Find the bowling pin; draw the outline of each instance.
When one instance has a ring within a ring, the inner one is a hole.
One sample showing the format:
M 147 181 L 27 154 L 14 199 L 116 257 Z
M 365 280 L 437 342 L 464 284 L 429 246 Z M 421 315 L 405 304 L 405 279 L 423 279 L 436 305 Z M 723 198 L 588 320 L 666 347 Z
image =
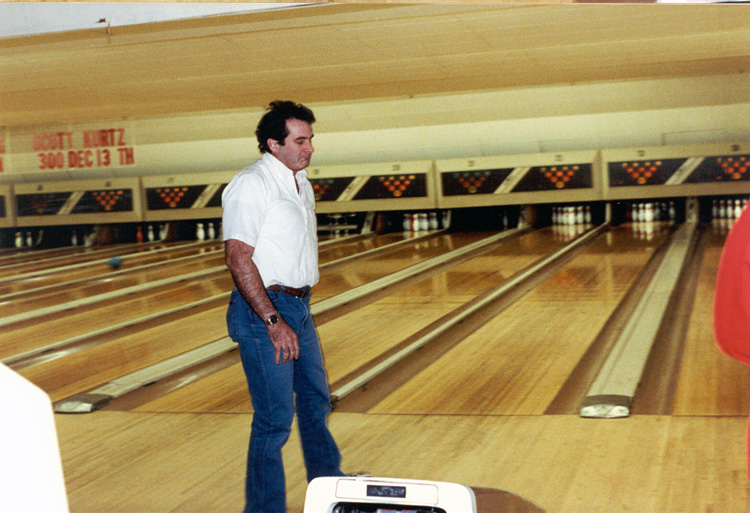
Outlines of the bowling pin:
M 650 223 L 654 221 L 653 203 L 646 203 L 644 209 L 644 221 L 648 223 Z
M 726 205 L 725 200 L 720 200 L 719 207 L 719 218 L 723 220 L 726 216 Z
M 78 244 L 77 232 L 74 230 L 72 231 L 71 244 L 73 246 L 77 246 Z
M 584 223 L 584 217 L 583 206 L 579 206 L 577 207 L 576 208 L 576 224 L 580 225 Z
M 451 210 L 447 210 L 443 212 L 442 219 L 442 225 L 443 229 L 447 229 L 450 227 L 451 221 Z
M 149 242 L 153 242 L 155 240 L 155 236 L 153 227 L 152 225 L 148 225 L 147 236 L 147 238 Z
M 216 236 L 214 224 L 215 223 L 211 222 L 208 225 L 208 235 L 209 239 L 215 239 Z
M 33 238 L 31 233 L 30 231 L 26 233 L 26 246 L 31 247 L 33 246 Z
M 142 243 L 144 240 L 142 228 L 143 227 L 139 226 L 137 228 L 136 239 L 138 243 Z
M 590 225 L 592 222 L 592 217 L 590 207 L 591 206 L 587 205 L 586 204 L 584 217 L 585 223 L 585 224 Z
M 420 218 L 420 230 L 421 230 L 425 231 L 429 229 L 428 213 L 421 213 L 419 214 Z
M 670 221 L 674 221 L 676 216 L 676 211 L 675 206 L 673 201 L 670 201 L 669 205 L 668 216 L 668 217 Z
M 437 230 L 439 226 L 438 222 L 437 213 L 435 212 L 430 212 L 429 217 L 429 226 L 430 230 Z
M 403 217 L 402 228 L 403 226 L 403 231 L 410 231 L 411 229 L 412 224 L 411 214 L 409 213 L 405 213 Z
M 735 199 L 734 206 L 734 215 L 735 219 L 739 217 L 742 209 L 741 204 L 739 199 Z
M 205 232 L 203 223 L 197 223 L 196 238 L 199 240 L 205 240 Z
M 21 232 L 16 232 L 15 235 L 15 247 L 18 248 L 22 248 L 24 244 Z

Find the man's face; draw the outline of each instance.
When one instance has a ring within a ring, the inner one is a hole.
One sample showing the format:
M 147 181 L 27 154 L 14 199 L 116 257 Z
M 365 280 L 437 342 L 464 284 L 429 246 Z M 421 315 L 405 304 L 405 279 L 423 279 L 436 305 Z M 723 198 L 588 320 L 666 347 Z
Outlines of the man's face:
M 272 139 L 268 139 L 268 145 L 272 155 L 284 164 L 295 173 L 307 167 L 310 163 L 311 156 L 314 151 L 312 144 L 313 133 L 311 125 L 307 122 L 296 119 L 287 119 L 286 124 L 288 135 L 285 139 L 283 145 Z

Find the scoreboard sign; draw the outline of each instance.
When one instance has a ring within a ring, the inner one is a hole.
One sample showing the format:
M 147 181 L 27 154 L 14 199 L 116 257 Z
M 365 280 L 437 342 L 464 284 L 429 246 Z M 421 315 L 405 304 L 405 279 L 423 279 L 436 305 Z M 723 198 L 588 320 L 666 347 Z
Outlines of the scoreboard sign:
M 375 210 L 406 210 L 434 208 L 435 204 L 433 180 L 434 172 L 432 161 L 413 161 L 411 162 L 399 162 L 316 167 L 308 170 L 316 201 L 316 209 L 319 213 L 348 212 Z
M 442 192 L 444 196 L 454 196 L 478 194 L 494 194 L 557 190 L 564 189 L 591 188 L 592 184 L 592 167 L 590 163 L 538 166 L 531 167 L 527 166 L 512 168 L 471 171 L 457 171 L 442 174 Z
M 139 192 L 139 180 L 135 178 L 122 178 L 109 180 L 64 181 L 43 183 L 24 183 L 14 185 L 14 202 L 17 226 L 34 226 L 91 223 L 124 222 L 136 222 L 141 220 Z
M 653 147 L 603 151 L 603 158 L 607 175 L 605 179 L 607 188 L 606 196 L 613 199 L 622 198 L 636 195 L 640 197 L 735 194 L 743 194 L 750 191 L 750 145 L 743 143 L 721 143 L 717 144 L 675 146 L 671 147 Z
M 222 193 L 236 172 L 225 172 L 194 174 L 160 175 L 145 177 L 141 179 L 145 202 L 144 221 L 180 220 L 185 219 L 207 219 L 220 218 L 222 214 Z
M 750 180 L 750 155 L 719 155 L 721 156 L 668 159 L 658 159 L 609 163 L 609 175 L 611 187 L 638 185 L 670 185 L 704 183 L 728 183 Z
M 471 159 L 454 159 L 435 162 L 439 183 L 439 208 L 455 208 L 512 204 L 568 202 L 573 201 L 594 201 L 600 198 L 600 169 L 597 151 L 496 156 Z
M 133 210 L 133 189 L 107 189 L 76 191 L 21 194 L 16 195 L 18 217 L 33 216 L 54 215 L 103 214 L 113 212 L 129 212 Z

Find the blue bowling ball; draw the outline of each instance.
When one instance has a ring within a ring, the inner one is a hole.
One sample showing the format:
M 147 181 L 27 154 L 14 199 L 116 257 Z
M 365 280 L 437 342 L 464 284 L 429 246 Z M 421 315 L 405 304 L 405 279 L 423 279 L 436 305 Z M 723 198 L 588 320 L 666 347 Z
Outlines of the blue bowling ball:
M 117 269 L 121 266 L 122 262 L 122 258 L 116 256 L 109 259 L 109 264 L 112 269 Z

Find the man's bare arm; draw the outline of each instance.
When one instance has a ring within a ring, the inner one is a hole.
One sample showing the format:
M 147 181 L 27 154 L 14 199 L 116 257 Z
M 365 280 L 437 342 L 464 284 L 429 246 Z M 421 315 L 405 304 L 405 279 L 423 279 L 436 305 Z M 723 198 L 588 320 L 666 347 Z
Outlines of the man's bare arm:
M 256 265 L 252 259 L 255 248 L 236 239 L 230 239 L 225 242 L 225 250 L 226 264 L 231 273 L 237 288 L 252 309 L 261 319 L 266 320 L 272 315 L 278 315 L 277 310 L 268 296 Z M 275 350 L 276 363 L 283 363 L 299 357 L 299 344 L 296 334 L 286 322 L 279 316 L 279 323 L 266 327 Z

